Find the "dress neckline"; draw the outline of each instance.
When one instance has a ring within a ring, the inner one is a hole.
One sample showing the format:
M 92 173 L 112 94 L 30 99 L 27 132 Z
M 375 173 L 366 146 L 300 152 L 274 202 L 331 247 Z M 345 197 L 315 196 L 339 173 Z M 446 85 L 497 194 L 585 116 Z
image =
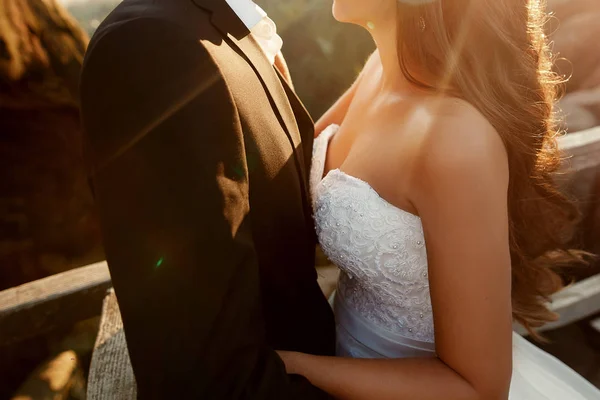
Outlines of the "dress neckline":
M 376 196 L 387 205 L 410 217 L 420 221 L 421 219 L 418 215 L 396 206 L 385 199 L 375 190 L 369 182 L 349 174 L 338 168 L 331 169 L 324 176 L 325 168 L 325 164 L 328 146 L 331 139 L 337 132 L 340 128 L 340 126 L 336 124 L 332 124 L 325 129 L 317 138 L 314 144 L 315 148 L 313 152 L 314 156 L 320 158 L 319 162 L 315 162 L 312 164 L 321 166 L 316 172 L 319 179 L 314 185 L 318 186 L 331 177 L 337 175 L 361 185 Z
M 388 206 L 395 209 L 401 213 L 406 215 L 417 220 L 421 219 L 418 215 L 401 208 L 391 203 L 384 198 L 366 181 L 351 175 L 338 168 L 336 168 L 331 170 L 324 176 L 319 184 L 322 184 L 325 180 L 329 178 L 333 175 L 337 175 L 354 182 L 362 186 L 370 192 L 376 196 Z

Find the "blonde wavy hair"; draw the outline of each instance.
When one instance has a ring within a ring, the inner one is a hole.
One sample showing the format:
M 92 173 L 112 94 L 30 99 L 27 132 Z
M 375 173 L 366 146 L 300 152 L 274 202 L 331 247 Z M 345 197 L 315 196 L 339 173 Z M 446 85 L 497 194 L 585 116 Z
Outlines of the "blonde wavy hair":
M 554 109 L 562 79 L 553 71 L 552 55 L 543 29 L 547 18 L 545 0 L 443 0 L 420 2 L 398 0 L 398 29 L 399 62 L 406 79 L 421 87 L 459 97 L 476 107 L 500 133 L 508 153 L 510 177 L 508 203 L 509 209 L 513 318 L 537 338 L 542 339 L 532 330 L 557 317 L 547 306 L 549 297 L 564 285 L 555 268 L 585 261 L 585 253 L 568 248 L 579 214 L 576 205 L 556 188 L 553 177 L 561 161 L 556 141 L 559 131 Z

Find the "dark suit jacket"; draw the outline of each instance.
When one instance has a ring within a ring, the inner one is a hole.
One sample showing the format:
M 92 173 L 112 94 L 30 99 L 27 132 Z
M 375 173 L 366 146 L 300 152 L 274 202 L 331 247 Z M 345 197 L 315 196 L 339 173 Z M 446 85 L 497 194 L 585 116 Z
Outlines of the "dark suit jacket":
M 332 312 L 318 286 L 314 263 L 315 237 L 307 188 L 314 124 L 296 96 L 269 63 L 246 28 L 223 0 L 125 0 L 96 31 L 86 55 L 81 82 L 81 108 L 93 185 L 101 219 L 107 259 L 121 311 L 140 399 L 319 399 L 328 397 L 302 377 L 288 375 L 274 349 L 285 349 L 325 355 L 334 353 L 334 325 Z

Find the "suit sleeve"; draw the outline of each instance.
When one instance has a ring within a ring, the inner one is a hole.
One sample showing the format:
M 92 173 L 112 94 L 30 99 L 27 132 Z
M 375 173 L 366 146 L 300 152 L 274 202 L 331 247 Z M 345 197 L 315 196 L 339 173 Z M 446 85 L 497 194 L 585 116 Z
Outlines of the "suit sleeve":
M 201 43 L 169 23 L 156 20 L 136 20 L 105 31 L 94 42 L 88 53 L 81 81 L 82 118 L 86 134 L 87 152 L 94 170 L 93 183 L 102 226 L 106 254 L 122 315 L 140 399 L 319 399 L 328 397 L 302 377 L 286 375 L 282 361 L 266 343 L 261 308 L 258 267 L 249 221 L 248 178 L 243 139 L 234 103 L 217 66 Z

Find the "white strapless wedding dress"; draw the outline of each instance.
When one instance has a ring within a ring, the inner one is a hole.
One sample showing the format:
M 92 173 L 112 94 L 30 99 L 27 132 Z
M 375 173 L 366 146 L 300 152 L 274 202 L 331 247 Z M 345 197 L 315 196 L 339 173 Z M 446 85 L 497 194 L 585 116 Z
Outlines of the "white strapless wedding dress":
M 334 305 L 337 327 L 337 352 L 339 356 L 372 358 L 435 357 L 434 328 L 429 289 L 426 248 L 420 218 L 396 207 L 386 201 L 367 183 L 336 168 L 323 177 L 328 142 L 340 127 L 332 125 L 315 139 L 310 184 L 317 232 L 322 249 L 329 259 L 341 269 Z M 515 333 L 513 337 L 513 373 L 509 400 L 600 400 L 600 391 L 561 361 L 546 353 Z

